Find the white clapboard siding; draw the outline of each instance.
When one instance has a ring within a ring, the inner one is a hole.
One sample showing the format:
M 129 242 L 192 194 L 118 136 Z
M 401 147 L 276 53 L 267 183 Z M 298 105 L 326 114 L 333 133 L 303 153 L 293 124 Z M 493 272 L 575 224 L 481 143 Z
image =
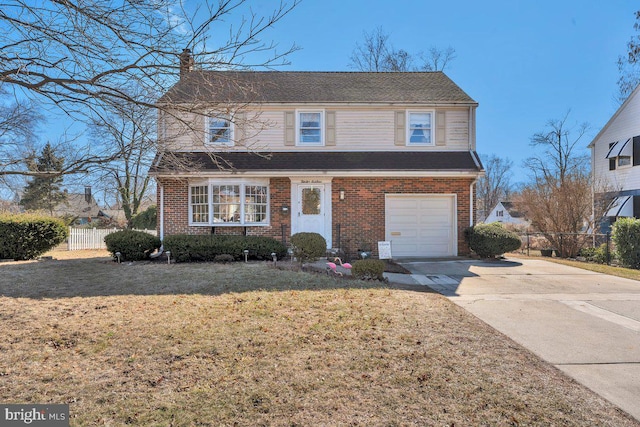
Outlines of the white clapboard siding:
M 68 250 L 99 249 L 106 249 L 104 238 L 104 236 L 120 230 L 116 228 L 106 229 L 98 229 L 94 228 L 90 229 L 82 228 L 77 228 L 69 227 Z M 156 230 L 138 230 L 154 235 L 156 235 Z

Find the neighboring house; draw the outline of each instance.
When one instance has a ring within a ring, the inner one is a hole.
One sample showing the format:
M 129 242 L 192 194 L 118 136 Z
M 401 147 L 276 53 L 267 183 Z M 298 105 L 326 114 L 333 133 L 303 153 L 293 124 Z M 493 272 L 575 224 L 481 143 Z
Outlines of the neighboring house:
M 157 156 L 150 172 L 157 179 L 159 237 L 175 234 L 233 234 L 264 235 L 284 240 L 299 232 L 316 232 L 324 236 L 328 246 L 352 252 L 367 243 L 376 252 L 376 241 L 391 241 L 393 256 L 453 256 L 469 252 L 462 231 L 474 223 L 474 184 L 483 170 L 476 152 L 475 132 L 476 102 L 441 72 L 391 73 L 352 72 L 218 72 L 191 71 L 182 66 L 181 80 L 159 99 L 158 105 L 182 107 L 174 114 L 159 115 L 159 136 L 167 151 Z M 188 107 L 201 114 L 187 112 Z
M 518 227 L 527 227 L 531 224 L 526 219 L 522 213 L 516 210 L 512 202 L 505 201 L 501 201 L 491 210 L 484 222 L 488 224 L 489 223 L 498 222 L 506 224 L 511 224 Z
M 104 219 L 114 226 L 120 227 L 124 228 L 126 226 L 127 222 L 125 215 L 124 210 L 120 209 L 101 209 L 100 214 Z
M 67 199 L 56 206 L 53 211 L 53 215 L 57 217 L 61 217 L 63 216 L 77 218 L 74 222 L 76 224 L 86 224 L 98 220 L 102 215 L 99 207 L 94 197 L 89 194 L 81 193 L 69 193 L 65 191 Z
M 593 140 L 590 144 L 595 206 L 594 211 L 598 217 L 602 215 L 601 228 L 605 232 L 609 230 L 611 224 L 619 217 L 640 217 L 640 85 L 631 94 L 615 113 Z

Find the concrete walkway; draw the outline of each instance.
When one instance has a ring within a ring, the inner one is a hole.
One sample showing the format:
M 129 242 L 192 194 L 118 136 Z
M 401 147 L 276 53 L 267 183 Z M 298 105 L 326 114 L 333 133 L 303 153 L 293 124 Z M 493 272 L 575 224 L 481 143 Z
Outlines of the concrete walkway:
M 441 261 L 402 260 L 398 262 L 412 272 L 411 279 L 417 283 L 428 286 L 446 296 L 455 303 L 514 340 L 589 388 L 640 420 L 640 282 L 592 272 L 541 260 L 514 258 L 502 261 L 445 260 Z

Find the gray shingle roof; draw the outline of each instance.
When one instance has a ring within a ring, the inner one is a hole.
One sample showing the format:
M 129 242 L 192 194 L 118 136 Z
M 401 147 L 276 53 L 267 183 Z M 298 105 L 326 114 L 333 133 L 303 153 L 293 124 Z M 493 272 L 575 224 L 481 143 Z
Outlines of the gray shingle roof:
M 219 71 L 192 71 L 186 75 L 159 99 L 158 103 L 188 103 L 192 102 L 221 103 L 383 103 L 432 104 L 443 103 L 476 105 L 475 101 L 442 72 L 337 72 Z
M 216 153 L 226 164 L 231 165 L 234 170 L 241 172 L 258 172 L 281 171 L 301 172 L 306 170 L 339 172 L 344 171 L 454 171 L 477 172 L 482 171 L 482 166 L 476 162 L 478 156 L 473 152 L 463 152 L 275 152 L 268 155 L 258 155 L 254 153 L 238 152 Z M 198 172 L 212 171 L 217 172 L 221 170 L 208 153 L 200 152 L 196 153 L 172 153 L 175 158 L 165 157 L 156 159 L 149 173 L 156 174 L 182 172 L 175 169 L 174 162 L 186 164 L 194 164 L 198 166 Z

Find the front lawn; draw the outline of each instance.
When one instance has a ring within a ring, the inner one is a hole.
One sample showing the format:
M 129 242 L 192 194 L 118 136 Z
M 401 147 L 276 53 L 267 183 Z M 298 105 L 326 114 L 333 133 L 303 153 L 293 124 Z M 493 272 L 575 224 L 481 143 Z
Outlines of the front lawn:
M 0 342 L 0 401 L 4 403 L 70 403 L 71 425 L 195 425 L 228 426 L 283 425 L 292 426 L 389 425 L 496 425 L 639 426 L 616 408 L 438 294 L 395 289 L 379 284 L 270 268 L 267 264 L 168 264 L 151 263 L 117 264 L 102 258 L 0 264 L 0 317 L 4 337 Z

